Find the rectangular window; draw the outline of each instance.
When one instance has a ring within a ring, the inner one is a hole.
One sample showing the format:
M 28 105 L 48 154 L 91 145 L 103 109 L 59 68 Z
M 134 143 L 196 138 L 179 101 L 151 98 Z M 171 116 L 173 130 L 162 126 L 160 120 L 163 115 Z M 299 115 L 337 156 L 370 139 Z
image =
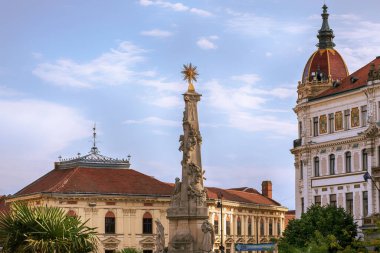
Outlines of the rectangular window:
M 226 221 L 226 234 L 229 235 L 230 235 L 231 232 L 230 221 Z
M 314 135 L 313 134 L 312 130 L 313 132 L 312 127 L 312 121 L 310 118 L 309 123 L 310 129 L 309 127 L 310 131 L 309 129 L 310 133 L 310 136 Z
M 348 109 L 344 111 L 344 128 L 345 130 L 349 130 L 350 128 L 350 110 Z
M 336 195 L 337 194 L 330 194 L 330 205 L 336 207 L 337 206 Z
M 329 133 L 333 133 L 334 131 L 334 114 L 332 113 L 327 117 L 329 117 L 329 121 L 328 128 Z
M 350 153 L 349 151 L 345 153 L 345 164 L 346 172 L 349 173 L 351 172 L 351 151 Z
M 361 122 L 362 124 L 360 125 L 365 126 L 367 125 L 367 106 L 365 105 L 361 107 Z
M 108 234 L 114 234 L 115 232 L 115 217 L 105 217 L 105 233 Z
M 330 175 L 334 175 L 335 173 L 335 155 L 331 154 L 329 157 L 329 165 Z
M 368 214 L 368 193 L 367 191 L 363 191 L 363 217 L 366 217 Z
M 143 218 L 143 234 L 152 234 L 152 218 Z
M 273 224 L 271 221 L 269 224 L 269 236 L 272 236 L 273 234 Z
M 346 212 L 347 212 L 352 215 L 353 215 L 353 193 L 346 193 Z
M 362 169 L 363 171 L 367 171 L 368 169 L 368 154 L 366 149 L 365 148 L 362 152 Z
M 219 234 L 219 227 L 218 220 L 214 220 L 214 232 L 215 234 Z
M 321 196 L 319 195 L 315 196 L 314 197 L 314 203 L 315 205 L 319 205 L 320 207 L 321 203 Z
M 314 176 L 317 177 L 320 175 L 319 170 L 319 159 L 320 158 L 316 157 L 314 159 Z
M 249 219 L 248 224 L 248 236 L 252 236 L 252 223 Z
M 303 179 L 303 163 L 304 162 L 300 161 L 300 179 Z
M 304 212 L 304 198 L 301 198 L 301 214 L 305 213 Z
M 279 221 L 277 224 L 277 233 L 280 237 L 281 233 L 281 225 Z
M 313 120 L 313 136 L 318 136 L 318 117 L 314 117 Z

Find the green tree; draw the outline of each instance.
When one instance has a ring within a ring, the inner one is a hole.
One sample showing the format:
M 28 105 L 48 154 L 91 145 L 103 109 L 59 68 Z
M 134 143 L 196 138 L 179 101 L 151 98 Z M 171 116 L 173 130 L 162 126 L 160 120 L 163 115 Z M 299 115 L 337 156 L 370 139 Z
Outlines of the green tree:
M 290 221 L 279 242 L 278 246 L 281 252 L 296 252 L 300 250 L 300 252 L 338 252 L 357 245 L 355 238 L 357 234 L 357 225 L 350 214 L 346 213 L 344 209 L 331 206 L 324 206 L 314 205 L 309 208 L 307 212 L 303 214 L 300 219 Z M 316 250 L 320 247 L 320 251 Z M 327 246 L 328 251 L 325 250 Z
M 8 253 L 84 253 L 93 251 L 97 249 L 97 240 L 95 228 L 89 228 L 76 217 L 68 217 L 63 210 L 57 207 L 30 207 L 23 203 L 13 203 L 10 213 L 0 213 L 0 243 L 3 247 L 3 252 Z

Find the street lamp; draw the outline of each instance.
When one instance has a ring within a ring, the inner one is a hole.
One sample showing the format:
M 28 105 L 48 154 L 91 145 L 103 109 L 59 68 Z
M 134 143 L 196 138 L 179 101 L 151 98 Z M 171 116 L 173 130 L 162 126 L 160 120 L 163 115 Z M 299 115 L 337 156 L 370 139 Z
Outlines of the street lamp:
M 217 208 L 220 208 L 221 216 L 221 242 L 219 248 L 220 252 L 223 253 L 224 253 L 223 238 L 223 202 L 222 204 L 223 194 L 220 192 L 218 192 L 218 197 Z
M 376 183 L 373 179 L 371 175 L 370 175 L 368 171 L 363 175 L 363 177 L 366 183 L 369 180 L 367 179 L 371 179 L 372 182 L 375 186 L 378 191 L 379 199 L 379 213 L 380 211 L 380 190 Z

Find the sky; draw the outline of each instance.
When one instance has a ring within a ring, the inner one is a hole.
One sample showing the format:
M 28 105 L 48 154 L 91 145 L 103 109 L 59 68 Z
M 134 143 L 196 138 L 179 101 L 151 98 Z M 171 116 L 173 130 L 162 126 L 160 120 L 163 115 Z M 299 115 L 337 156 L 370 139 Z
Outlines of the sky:
M 246 186 L 261 190 L 262 180 L 271 180 L 273 184 L 273 198 L 290 209 L 294 209 L 294 159 L 290 152 L 293 142 L 297 137 L 297 119 L 293 111 L 296 101 L 296 88 L 307 60 L 316 49 L 316 34 L 322 23 L 321 16 L 323 1 L 282 0 L 112 0 L 65 1 L 51 0 L 0 0 L 0 194 L 12 194 L 53 169 L 58 157 L 68 158 L 88 154 L 92 144 L 92 126 L 96 123 L 98 136 L 97 145 L 103 155 L 122 159 L 131 154 L 131 168 L 166 182 L 172 182 L 181 174 L 179 136 L 182 132 L 183 94 L 188 87 L 181 74 L 183 64 L 192 63 L 198 67 L 199 77 L 195 87 L 203 96 L 198 105 L 200 128 L 203 139 L 202 152 L 202 163 L 206 178 L 206 186 L 229 188 Z M 380 54 L 380 1 L 327 0 L 330 16 L 329 23 L 335 34 L 336 48 L 344 58 L 351 73 Z

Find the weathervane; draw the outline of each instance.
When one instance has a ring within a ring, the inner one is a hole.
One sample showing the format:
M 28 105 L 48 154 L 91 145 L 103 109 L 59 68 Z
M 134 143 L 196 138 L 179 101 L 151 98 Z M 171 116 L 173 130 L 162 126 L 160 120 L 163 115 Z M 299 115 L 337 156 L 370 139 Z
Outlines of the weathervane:
M 197 71 L 197 67 L 192 65 L 190 62 L 188 65 L 183 64 L 183 71 L 181 72 L 183 75 L 184 76 L 184 80 L 187 80 L 189 85 L 188 87 L 188 91 L 193 92 L 195 91 L 194 84 L 193 86 L 192 81 L 197 81 L 197 76 L 199 75 Z
M 96 123 L 94 123 L 93 132 L 93 147 L 91 149 L 91 153 L 96 154 L 99 152 L 97 147 L 96 146 Z

